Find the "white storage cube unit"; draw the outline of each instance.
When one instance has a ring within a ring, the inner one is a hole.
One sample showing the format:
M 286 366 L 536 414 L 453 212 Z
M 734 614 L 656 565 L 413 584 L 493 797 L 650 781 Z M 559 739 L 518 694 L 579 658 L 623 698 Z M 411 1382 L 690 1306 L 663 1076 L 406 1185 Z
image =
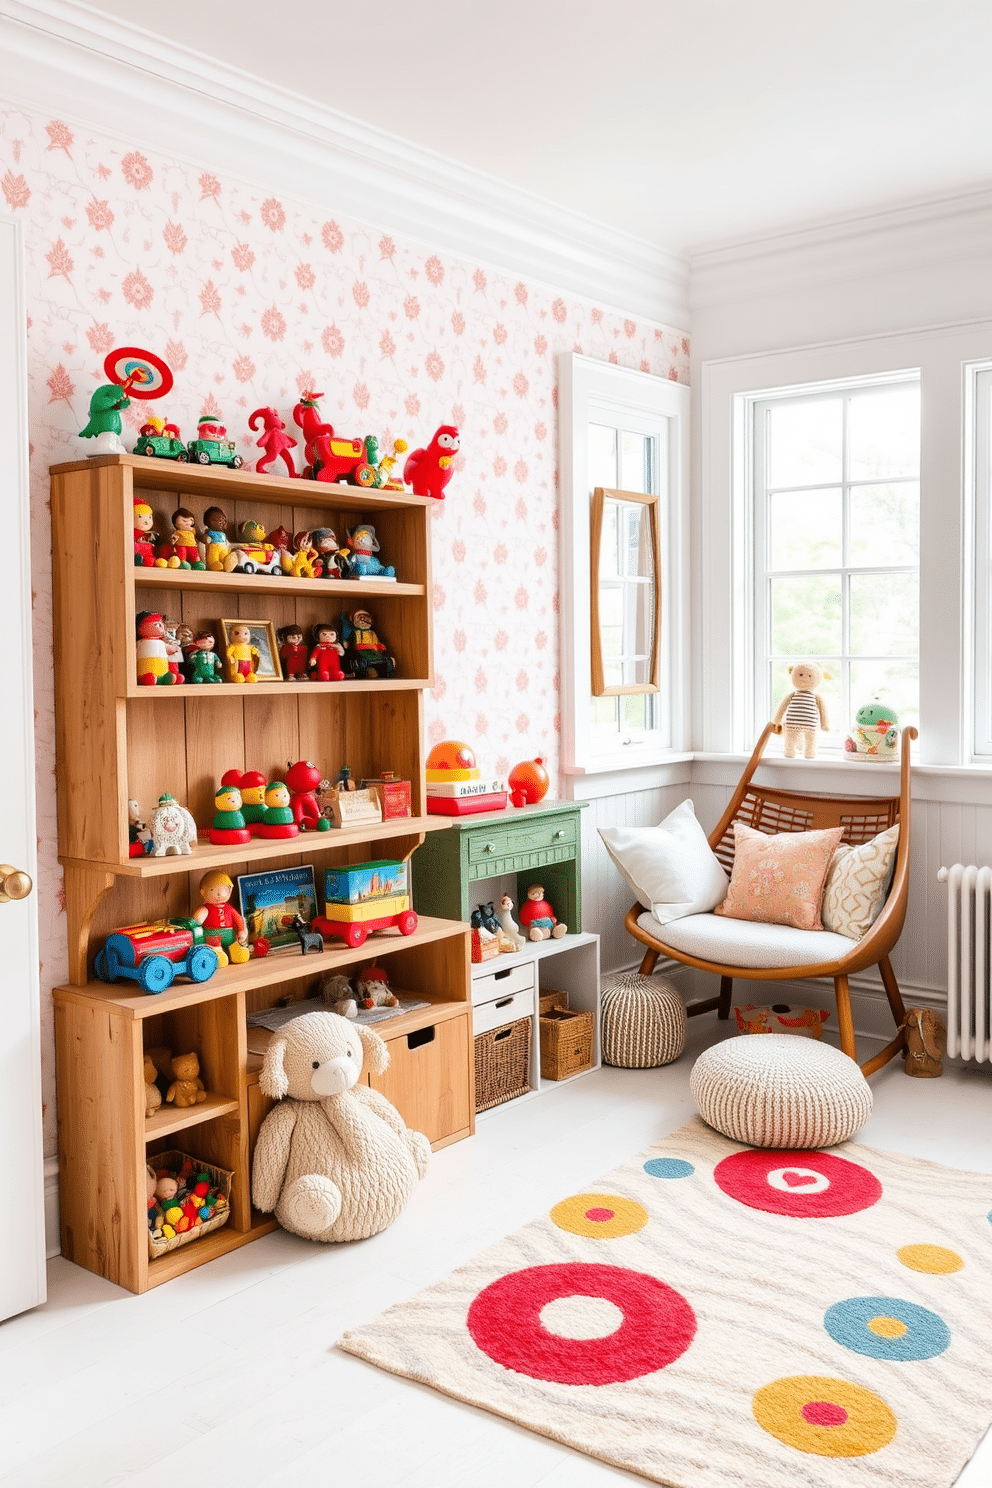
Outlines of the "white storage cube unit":
M 532 1095 L 570 1083 L 540 1079 L 539 1005 L 542 991 L 565 990 L 570 1008 L 594 1013 L 594 1056 L 591 1068 L 600 1067 L 600 1004 L 599 936 L 587 932 L 541 942 L 529 942 L 523 950 L 472 966 L 473 1031 L 477 1034 L 530 1015 L 533 1019 L 530 1082 Z M 480 1114 L 480 1120 L 519 1102 L 512 1101 Z M 569 1078 L 581 1078 L 581 1073 Z

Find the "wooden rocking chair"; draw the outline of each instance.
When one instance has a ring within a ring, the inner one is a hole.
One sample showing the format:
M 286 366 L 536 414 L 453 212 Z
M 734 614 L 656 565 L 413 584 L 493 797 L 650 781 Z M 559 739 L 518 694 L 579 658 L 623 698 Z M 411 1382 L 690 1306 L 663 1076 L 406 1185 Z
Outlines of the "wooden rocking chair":
M 688 1005 L 688 1016 L 716 1010 L 720 1020 L 730 1017 L 733 977 L 767 981 L 831 977 L 834 983 L 841 1048 L 850 1058 L 857 1059 L 849 990 L 849 975 L 877 964 L 897 1029 L 896 1037 L 861 1067 L 865 1077 L 875 1072 L 905 1048 L 905 1007 L 888 957 L 902 930 L 907 906 L 910 839 L 910 741 L 918 736 L 915 727 L 902 730 L 899 796 L 876 798 L 823 796 L 755 786 L 752 782 L 769 735 L 781 732 L 781 726 L 769 722 L 762 733 L 725 812 L 707 840 L 729 876 L 732 872 L 734 856 L 734 821 L 770 834 L 844 827 L 843 841 L 858 846 L 898 822 L 900 827 L 891 889 L 877 918 L 860 941 L 850 941 L 851 949 L 833 960 L 790 966 L 734 966 L 704 959 L 667 944 L 660 937 L 686 921 L 677 921 L 653 934 L 641 921 L 651 918 L 639 903 L 626 914 L 626 931 L 648 948 L 639 967 L 642 974 L 650 975 L 660 955 L 720 976 L 720 995 Z M 792 931 L 800 935 L 823 933 Z

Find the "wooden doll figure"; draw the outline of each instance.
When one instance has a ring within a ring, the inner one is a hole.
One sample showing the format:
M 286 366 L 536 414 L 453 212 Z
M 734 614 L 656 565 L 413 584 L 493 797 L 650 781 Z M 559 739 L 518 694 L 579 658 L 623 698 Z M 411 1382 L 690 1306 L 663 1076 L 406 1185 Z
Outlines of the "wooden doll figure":
M 219 683 L 223 682 L 223 670 L 221 661 L 215 650 L 215 637 L 211 632 L 201 631 L 193 636 L 190 646 L 184 649 L 184 665 L 187 681 L 192 684 Z
M 170 670 L 170 660 L 166 642 L 165 618 L 158 612 L 139 612 L 135 619 L 137 646 L 136 650 L 137 680 L 140 685 L 174 685 L 185 680 L 181 675 Z
M 279 656 L 282 663 L 284 675 L 287 681 L 302 682 L 309 680 L 307 671 L 308 659 L 308 649 L 304 641 L 304 633 L 300 624 L 292 623 L 279 628 L 278 635 L 280 642 Z
M 233 883 L 229 876 L 221 870 L 211 870 L 199 882 L 199 894 L 203 904 L 193 912 L 193 918 L 202 926 L 206 943 L 233 962 L 241 962 L 249 960 L 248 932 L 245 920 L 229 902 L 233 893 Z
M 229 627 L 229 639 L 226 650 L 227 681 L 238 683 L 257 683 L 257 672 L 260 661 L 260 653 L 252 642 L 250 625 L 245 622 L 236 622 Z
M 315 680 L 323 682 L 344 680 L 344 673 L 341 667 L 340 659 L 344 649 L 338 639 L 336 628 L 328 625 L 316 625 L 313 630 L 314 645 L 309 662 L 309 668 L 316 673 Z

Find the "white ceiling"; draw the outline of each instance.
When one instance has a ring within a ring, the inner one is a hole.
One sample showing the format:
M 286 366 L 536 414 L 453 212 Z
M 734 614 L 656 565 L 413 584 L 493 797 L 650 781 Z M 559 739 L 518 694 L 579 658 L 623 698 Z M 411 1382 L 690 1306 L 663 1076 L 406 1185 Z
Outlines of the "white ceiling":
M 166 0 L 138 10 L 132 0 L 99 0 L 92 8 L 127 21 L 596 220 L 669 252 L 683 253 L 835 216 L 856 214 L 992 184 L 991 0 L 365 0 L 316 0 L 287 7 L 264 0 Z

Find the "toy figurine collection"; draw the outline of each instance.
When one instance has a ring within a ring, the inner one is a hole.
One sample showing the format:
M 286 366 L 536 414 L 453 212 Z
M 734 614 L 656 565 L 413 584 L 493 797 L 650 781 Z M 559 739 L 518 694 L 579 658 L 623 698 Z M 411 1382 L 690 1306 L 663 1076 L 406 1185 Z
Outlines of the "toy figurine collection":
M 443 500 L 460 444 L 460 431 L 453 425 L 440 425 L 426 448 L 418 448 L 407 455 L 401 480 L 395 479 L 394 469 L 409 447 L 406 440 L 395 437 L 391 454 L 381 454 L 378 436 L 349 437 L 338 432 L 321 417 L 320 403 L 323 393 L 308 389 L 302 391 L 291 415 L 304 437 L 303 470 L 298 472 L 293 452 L 299 442 L 287 433 L 287 423 L 274 406 L 257 407 L 248 417 L 248 427 L 262 453 L 255 463 L 255 472 L 268 475 L 277 459 L 286 466 L 285 478 L 302 478 L 325 483 L 346 483 L 369 489 L 402 491 L 409 485 L 417 495 Z M 153 353 L 132 346 L 112 350 L 103 362 L 108 381 L 91 395 L 87 422 L 78 437 L 92 442 L 86 456 L 123 454 L 121 411 L 130 408 L 132 399 L 164 398 L 173 388 L 173 375 L 166 363 Z M 245 463 L 219 414 L 206 410 L 198 417 L 196 436 L 184 444 L 178 424 L 152 415 L 141 425 L 133 453 L 150 458 L 240 470 Z M 389 568 L 379 567 L 379 576 L 391 576 Z

